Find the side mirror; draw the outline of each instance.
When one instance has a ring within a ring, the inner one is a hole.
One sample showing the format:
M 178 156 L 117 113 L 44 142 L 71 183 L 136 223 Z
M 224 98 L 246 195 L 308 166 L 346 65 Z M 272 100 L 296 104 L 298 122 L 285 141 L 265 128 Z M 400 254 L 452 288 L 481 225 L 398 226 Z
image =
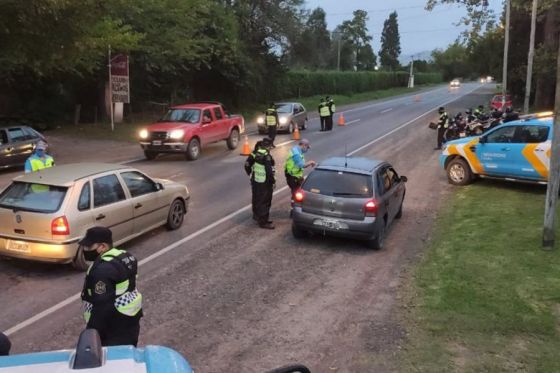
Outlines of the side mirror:
M 487 139 L 486 136 L 481 136 L 479 139 L 479 143 L 483 144 L 487 143 Z
M 406 183 L 408 180 L 409 179 L 405 176 L 401 176 L 400 179 L 401 181 Z
M 159 183 L 156 183 L 156 190 L 158 190 L 159 191 L 164 189 L 164 188 L 163 184 Z

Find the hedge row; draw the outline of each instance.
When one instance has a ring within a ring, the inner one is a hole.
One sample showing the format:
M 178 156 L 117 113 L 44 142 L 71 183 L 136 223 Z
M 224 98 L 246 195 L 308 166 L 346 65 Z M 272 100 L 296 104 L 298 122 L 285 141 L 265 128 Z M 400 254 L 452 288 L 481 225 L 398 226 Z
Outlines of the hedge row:
M 280 99 L 311 96 L 319 94 L 330 94 L 349 95 L 357 93 L 399 87 L 407 86 L 409 76 L 407 72 L 348 72 L 326 71 L 317 72 L 305 71 L 290 71 L 281 78 L 277 80 L 269 87 L 270 91 L 266 93 L 269 98 Z M 421 84 L 438 83 L 442 82 L 442 77 L 440 73 L 417 73 L 415 76 L 415 84 Z

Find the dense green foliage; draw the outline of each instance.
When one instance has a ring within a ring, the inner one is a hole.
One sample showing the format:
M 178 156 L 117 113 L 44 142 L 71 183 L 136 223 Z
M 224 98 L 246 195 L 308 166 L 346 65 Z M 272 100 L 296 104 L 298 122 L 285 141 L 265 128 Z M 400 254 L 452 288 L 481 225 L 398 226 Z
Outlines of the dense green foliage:
M 392 70 L 396 70 L 399 66 L 399 62 L 398 58 L 401 52 L 399 29 L 398 27 L 397 12 L 392 12 L 387 20 L 385 20 L 381 38 L 381 44 L 380 59 L 382 67 Z

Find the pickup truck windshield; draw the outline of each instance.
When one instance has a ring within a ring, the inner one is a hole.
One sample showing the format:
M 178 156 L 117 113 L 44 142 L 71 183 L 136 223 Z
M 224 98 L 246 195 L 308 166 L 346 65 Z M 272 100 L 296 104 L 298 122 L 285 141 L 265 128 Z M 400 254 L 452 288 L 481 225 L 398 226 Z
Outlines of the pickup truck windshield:
M 194 123 L 199 123 L 200 119 L 200 109 L 170 109 L 160 120 L 160 122 L 177 122 Z

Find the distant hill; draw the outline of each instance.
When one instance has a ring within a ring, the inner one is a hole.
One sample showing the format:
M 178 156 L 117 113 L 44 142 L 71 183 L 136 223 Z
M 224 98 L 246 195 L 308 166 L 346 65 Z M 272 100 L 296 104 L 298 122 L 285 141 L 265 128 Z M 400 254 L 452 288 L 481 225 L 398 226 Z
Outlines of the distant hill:
M 413 55 L 402 55 L 399 57 L 399 61 L 401 65 L 405 66 L 409 64 L 413 56 L 415 60 L 422 60 L 431 61 L 432 59 L 431 55 L 432 51 L 425 51 L 417 53 Z

